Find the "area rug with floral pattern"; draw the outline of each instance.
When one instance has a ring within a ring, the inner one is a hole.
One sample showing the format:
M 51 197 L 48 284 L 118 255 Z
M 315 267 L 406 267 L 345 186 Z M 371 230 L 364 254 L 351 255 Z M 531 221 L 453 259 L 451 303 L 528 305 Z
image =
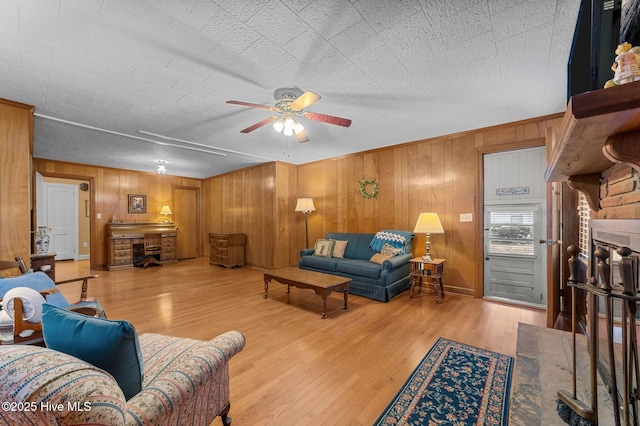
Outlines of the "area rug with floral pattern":
M 509 356 L 456 342 L 441 337 L 429 351 L 375 423 L 375 425 L 504 425 L 508 424 L 509 397 L 514 359 Z

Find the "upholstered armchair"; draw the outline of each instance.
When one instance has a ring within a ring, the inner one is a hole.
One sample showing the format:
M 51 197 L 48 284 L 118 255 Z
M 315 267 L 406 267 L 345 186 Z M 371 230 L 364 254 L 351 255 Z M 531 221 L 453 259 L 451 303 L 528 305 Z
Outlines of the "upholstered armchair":
M 43 347 L 20 345 L 0 345 L 0 400 L 8 407 L 0 412 L 0 420 L 10 424 L 52 424 L 133 425 L 208 425 L 221 415 L 223 425 L 230 425 L 229 372 L 229 360 L 245 347 L 244 335 L 237 331 L 229 331 L 207 341 L 173 337 L 156 334 L 140 334 L 139 340 L 144 366 L 142 390 L 127 400 L 122 390 L 113 376 L 89 363 L 61 352 Z M 45 339 L 47 334 L 45 323 Z

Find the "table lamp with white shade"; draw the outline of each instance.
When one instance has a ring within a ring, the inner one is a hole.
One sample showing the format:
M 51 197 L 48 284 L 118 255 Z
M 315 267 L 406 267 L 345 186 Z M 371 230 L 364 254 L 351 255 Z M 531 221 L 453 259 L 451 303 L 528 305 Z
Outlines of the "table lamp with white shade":
M 426 234 L 425 250 L 425 254 L 422 259 L 429 262 L 433 260 L 430 251 L 431 247 L 430 238 L 430 234 L 444 234 L 444 230 L 437 214 L 438 213 L 429 212 L 420 214 L 414 229 L 413 233 L 422 233 Z
M 169 206 L 166 205 L 161 208 L 160 214 L 165 216 L 165 218 L 164 222 L 166 223 L 170 222 L 169 221 L 168 215 L 172 215 L 172 212 Z

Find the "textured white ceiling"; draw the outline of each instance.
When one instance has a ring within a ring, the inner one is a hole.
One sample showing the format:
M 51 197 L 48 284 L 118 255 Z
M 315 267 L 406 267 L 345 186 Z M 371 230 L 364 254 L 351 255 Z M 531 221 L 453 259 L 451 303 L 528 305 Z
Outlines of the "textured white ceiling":
M 273 159 L 299 164 L 340 155 L 564 111 L 566 104 L 566 65 L 580 0 L 252 0 L 1 0 L 0 5 L 0 97 L 35 106 L 35 157 L 152 172 L 158 159 L 167 160 L 168 174 L 204 178 Z M 276 88 L 291 87 L 314 91 L 324 97 L 307 110 L 353 119 L 350 129 L 302 119 L 311 141 L 302 145 L 266 126 L 246 135 L 239 131 L 271 115 L 268 111 L 224 104 L 229 99 L 272 105 Z

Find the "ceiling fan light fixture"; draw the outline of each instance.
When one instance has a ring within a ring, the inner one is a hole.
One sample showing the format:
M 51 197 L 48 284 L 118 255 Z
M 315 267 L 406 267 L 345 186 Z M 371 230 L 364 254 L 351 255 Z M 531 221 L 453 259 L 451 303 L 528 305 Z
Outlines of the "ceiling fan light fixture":
M 293 130 L 297 135 L 303 131 L 304 131 L 304 127 L 301 123 L 294 121 Z
M 284 122 L 284 129 L 283 131 L 284 135 L 288 136 L 292 136 L 296 122 L 291 118 L 286 118 Z
M 282 119 L 279 119 L 273 123 L 273 128 L 279 133 L 283 131 L 284 127 L 284 123 Z

